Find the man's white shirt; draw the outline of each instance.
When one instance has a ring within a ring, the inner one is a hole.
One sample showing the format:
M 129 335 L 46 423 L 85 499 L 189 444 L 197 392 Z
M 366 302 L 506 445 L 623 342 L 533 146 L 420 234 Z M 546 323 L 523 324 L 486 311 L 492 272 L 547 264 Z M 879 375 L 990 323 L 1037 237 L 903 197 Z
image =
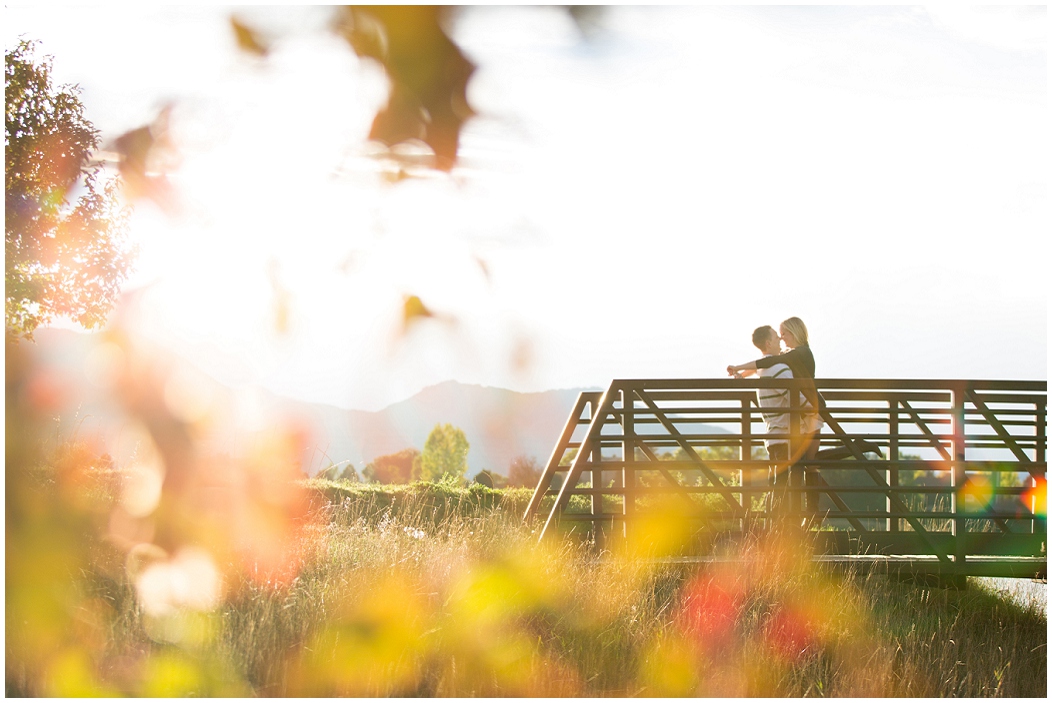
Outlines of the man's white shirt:
M 789 409 L 789 390 L 776 388 L 759 388 L 757 392 L 758 401 L 765 423 L 768 435 L 789 435 L 789 412 L 763 412 L 764 408 L 777 411 Z M 783 363 L 779 363 L 759 370 L 759 377 L 764 378 L 792 379 L 793 375 L 789 367 Z M 788 445 L 788 438 L 774 438 L 764 440 L 769 453 L 772 445 Z
M 784 437 L 764 440 L 769 451 L 772 444 L 788 444 L 787 436 L 790 430 L 790 417 L 789 388 L 762 388 L 757 390 L 758 401 L 766 426 L 768 435 L 782 435 Z M 801 430 L 805 432 L 819 431 L 822 426 L 821 418 L 814 411 L 804 395 L 800 392 L 797 407 L 806 410 L 801 417 Z M 759 377 L 764 378 L 792 379 L 794 376 L 789 366 L 783 363 L 778 363 L 766 368 L 759 370 Z M 768 408 L 772 412 L 763 412 Z

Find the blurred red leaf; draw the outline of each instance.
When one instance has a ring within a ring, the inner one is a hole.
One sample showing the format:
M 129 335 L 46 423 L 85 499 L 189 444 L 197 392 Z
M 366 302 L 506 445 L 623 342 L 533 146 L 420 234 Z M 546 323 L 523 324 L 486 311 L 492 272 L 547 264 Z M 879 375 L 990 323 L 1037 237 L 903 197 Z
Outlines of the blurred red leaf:
M 768 644 L 775 653 L 790 661 L 797 661 L 807 654 L 813 648 L 816 643 L 813 627 L 804 614 L 794 610 L 781 607 L 771 618 L 767 627 Z
M 741 586 L 735 579 L 721 578 L 722 574 L 714 576 L 699 574 L 685 589 L 679 616 L 681 627 L 694 638 L 699 645 L 707 649 L 725 646 L 733 636 L 736 620 L 744 598 Z

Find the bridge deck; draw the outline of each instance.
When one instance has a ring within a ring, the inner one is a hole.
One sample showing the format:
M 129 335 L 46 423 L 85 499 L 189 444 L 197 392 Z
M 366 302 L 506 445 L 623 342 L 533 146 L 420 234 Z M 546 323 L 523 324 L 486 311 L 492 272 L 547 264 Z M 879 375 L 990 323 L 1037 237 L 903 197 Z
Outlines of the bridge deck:
M 756 398 L 757 388 L 802 388 L 800 380 L 699 379 L 695 380 L 614 380 L 605 392 L 580 394 L 525 513 L 527 521 L 545 515 L 544 532 L 584 530 L 596 541 L 631 538 L 641 524 L 669 514 L 691 526 L 684 541 L 693 557 L 711 557 L 712 547 L 725 536 L 753 531 L 777 519 L 806 519 L 822 545 L 822 558 L 848 557 L 943 574 L 1044 577 L 1046 570 L 1046 382 L 941 380 L 820 380 L 815 382 L 825 401 L 820 453 L 804 470 L 790 469 L 790 485 L 776 497 L 768 475 L 771 464 L 764 449 L 764 424 Z M 792 435 L 802 420 L 796 405 L 789 410 Z M 807 511 L 807 494 L 818 495 L 817 511 Z

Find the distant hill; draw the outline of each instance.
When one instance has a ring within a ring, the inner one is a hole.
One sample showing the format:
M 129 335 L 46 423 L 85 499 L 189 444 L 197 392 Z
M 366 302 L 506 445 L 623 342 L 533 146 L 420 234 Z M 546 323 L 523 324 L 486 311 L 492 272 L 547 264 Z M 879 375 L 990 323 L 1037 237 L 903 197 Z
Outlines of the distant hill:
M 375 457 L 408 448 L 421 449 L 434 425 L 447 422 L 463 430 L 471 446 L 468 456 L 469 476 L 485 469 L 506 475 L 511 460 L 518 455 L 534 456 L 540 464 L 546 462 L 579 393 L 586 388 L 527 393 L 448 381 L 424 389 L 410 398 L 375 412 L 347 409 L 284 398 L 259 388 L 235 389 L 223 385 L 175 357 L 164 362 L 182 371 L 175 390 L 192 383 L 196 394 L 207 398 L 216 419 L 207 437 L 208 444 L 216 448 L 232 447 L 247 435 L 263 430 L 257 418 L 281 418 L 293 422 L 306 431 L 308 442 L 302 468 L 311 475 L 331 463 L 350 461 L 360 470 Z M 65 400 L 56 435 L 63 437 L 93 435 L 115 439 L 129 421 L 110 397 L 91 381 L 91 369 L 98 366 L 99 336 L 57 329 L 42 329 L 36 333 L 35 351 L 64 389 Z
M 410 398 L 375 412 L 342 409 L 321 405 L 282 400 L 286 411 L 301 418 L 311 418 L 314 429 L 316 455 L 308 461 L 311 474 L 329 463 L 350 459 L 360 469 L 373 458 L 408 448 L 422 449 L 429 433 L 435 425 L 449 423 L 463 430 L 470 444 L 468 462 L 470 475 L 485 469 L 505 475 L 512 460 L 519 455 L 534 456 L 541 464 L 547 460 L 581 389 L 556 390 L 534 393 L 521 393 L 503 389 L 447 381 L 424 389 Z

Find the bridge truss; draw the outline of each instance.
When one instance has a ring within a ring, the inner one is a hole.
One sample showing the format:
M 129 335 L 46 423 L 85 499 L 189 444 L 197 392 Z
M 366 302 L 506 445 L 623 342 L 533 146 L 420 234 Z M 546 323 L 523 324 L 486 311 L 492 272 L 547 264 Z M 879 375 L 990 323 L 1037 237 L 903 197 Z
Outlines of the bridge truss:
M 1014 381 L 832 379 L 815 381 L 825 401 L 820 449 L 805 482 L 798 471 L 781 499 L 791 515 L 803 517 L 804 495 L 818 494 L 817 518 L 808 521 L 816 542 L 816 557 L 949 576 L 977 575 L 1045 578 L 1047 573 L 1046 476 L 1046 382 Z M 769 478 L 770 462 L 763 447 L 764 427 L 756 396 L 757 388 L 802 388 L 801 380 L 700 379 L 696 380 L 614 380 L 606 391 L 580 394 L 525 512 L 525 520 L 544 519 L 543 532 L 586 532 L 602 547 L 608 540 L 628 537 L 639 523 L 676 501 L 694 528 L 693 556 L 712 556 L 717 545 L 772 523 L 774 490 Z M 799 427 L 800 414 L 795 405 L 790 412 L 792 428 Z

